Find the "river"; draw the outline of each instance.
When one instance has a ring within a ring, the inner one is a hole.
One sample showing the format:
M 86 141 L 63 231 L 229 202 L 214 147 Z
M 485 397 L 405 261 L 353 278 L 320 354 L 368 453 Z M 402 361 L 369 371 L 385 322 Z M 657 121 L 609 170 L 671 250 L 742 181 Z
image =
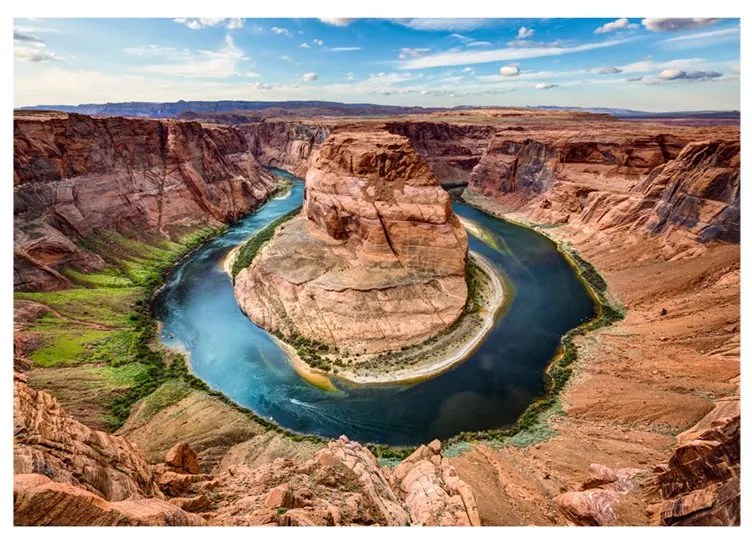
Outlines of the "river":
M 512 424 L 528 405 L 544 391 L 544 370 L 554 355 L 563 333 L 595 316 L 595 305 L 587 291 L 552 241 L 532 230 L 491 217 L 463 203 L 454 203 L 454 212 L 483 231 L 484 241 L 470 235 L 470 248 L 484 255 L 505 274 L 514 292 L 507 310 L 472 357 L 442 375 L 417 384 L 364 387 L 338 383 L 336 392 L 323 391 L 301 380 L 271 337 L 243 314 L 234 297 L 231 279 L 221 268 L 226 253 L 253 234 L 302 203 L 303 183 L 297 180 L 287 196 L 271 200 L 218 237 L 212 239 L 172 269 L 162 290 L 154 298 L 154 314 L 164 324 L 160 335 L 164 344 L 189 352 L 192 371 L 198 377 L 239 404 L 293 431 L 335 437 L 342 434 L 359 441 L 403 446 L 452 436 L 459 432 L 498 428 Z M 292 177 L 282 170 L 272 170 L 280 176 Z

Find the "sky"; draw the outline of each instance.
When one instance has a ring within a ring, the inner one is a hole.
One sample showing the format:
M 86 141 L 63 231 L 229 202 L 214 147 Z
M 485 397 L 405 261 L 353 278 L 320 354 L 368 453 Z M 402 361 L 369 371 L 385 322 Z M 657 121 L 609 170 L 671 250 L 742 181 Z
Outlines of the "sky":
M 273 101 L 309 100 L 448 107 L 462 105 L 503 106 L 549 105 L 624 108 L 653 111 L 704 110 L 732 110 L 740 108 L 740 19 L 685 18 L 537 19 L 266 19 L 210 18 L 146 19 L 14 19 L 14 106 L 135 101 L 220 100 L 227 99 Z

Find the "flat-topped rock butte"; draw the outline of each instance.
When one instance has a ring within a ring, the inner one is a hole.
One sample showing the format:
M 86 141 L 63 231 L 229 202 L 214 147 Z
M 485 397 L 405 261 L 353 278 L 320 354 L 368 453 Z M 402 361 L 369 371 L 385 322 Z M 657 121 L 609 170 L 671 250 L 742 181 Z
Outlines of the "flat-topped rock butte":
M 414 151 L 406 138 L 379 131 L 344 133 L 332 134 L 314 157 L 306 177 L 305 197 L 302 214 L 282 226 L 247 269 L 242 270 L 235 278 L 235 292 L 241 307 L 255 323 L 288 337 L 298 334 L 352 354 L 371 354 L 398 349 L 421 342 L 451 326 L 459 318 L 467 300 L 465 273 L 468 246 L 466 231 L 452 211 L 449 195 L 441 188 L 425 162 Z
M 234 126 L 187 121 L 89 117 L 76 114 L 20 112 L 14 120 L 15 285 L 18 290 L 46 290 L 74 287 L 65 268 L 94 273 L 106 262 L 81 241 L 96 227 L 174 237 L 187 229 L 233 220 L 259 204 L 276 186 L 262 165 L 279 166 L 302 175 L 314 165 L 310 157 L 339 131 L 383 129 L 405 136 L 442 183 L 467 185 L 464 196 L 489 212 L 529 225 L 543 224 L 545 233 L 594 264 L 625 311 L 624 321 L 573 340 L 579 355 L 555 412 L 542 418 L 540 427 L 503 443 L 480 441 L 423 447 L 397 468 L 378 467 L 369 450 L 344 438 L 326 446 L 266 429 L 224 401 L 200 390 L 170 381 L 135 405 L 127 423 L 113 436 L 101 430 L 106 400 L 81 394 L 89 386 L 59 379 L 98 369 L 87 363 L 44 368 L 28 359 L 40 343 L 31 329 L 49 310 L 25 300 L 17 303 L 14 496 L 17 524 L 349 524 L 397 523 L 514 525 L 739 524 L 739 128 L 726 126 L 683 126 L 625 121 L 584 113 L 492 109 L 444 112 L 370 120 L 341 118 L 280 119 Z M 169 449 L 185 441 L 197 451 L 200 475 L 164 463 Z M 323 203 L 319 222 L 303 221 L 325 244 L 341 243 L 324 229 L 349 228 L 325 217 L 332 209 Z M 115 458 L 123 462 L 119 474 L 87 467 L 107 468 Z M 343 257 L 361 261 L 356 248 Z M 119 194 L 104 195 L 115 181 Z

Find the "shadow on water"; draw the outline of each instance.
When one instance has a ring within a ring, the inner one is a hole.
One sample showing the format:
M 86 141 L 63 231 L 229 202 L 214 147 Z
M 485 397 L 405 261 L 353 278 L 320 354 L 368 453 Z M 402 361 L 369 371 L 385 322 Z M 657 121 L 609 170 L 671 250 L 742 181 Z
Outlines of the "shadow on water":
M 513 302 L 473 357 L 442 375 L 419 384 L 363 388 L 343 386 L 336 392 L 320 391 L 298 377 L 286 357 L 265 331 L 255 325 L 240 311 L 234 296 L 230 277 L 223 271 L 221 263 L 230 249 L 302 203 L 303 183 L 297 180 L 288 196 L 272 200 L 231 228 L 228 232 L 206 244 L 172 270 L 165 285 L 154 301 L 156 318 L 163 322 L 162 339 L 165 345 L 188 349 L 194 374 L 244 407 L 297 432 L 333 436 L 344 434 L 359 441 L 403 445 L 449 437 L 460 432 L 502 427 L 513 423 L 529 404 L 544 391 L 544 372 L 564 333 L 595 315 L 594 303 L 568 263 L 557 250 L 554 243 L 531 230 L 490 217 L 460 202 L 453 206 L 458 215 L 473 222 L 489 240 L 482 241 L 470 235 L 470 246 L 501 268 L 514 288 Z M 282 170 L 273 170 L 278 175 L 293 177 Z

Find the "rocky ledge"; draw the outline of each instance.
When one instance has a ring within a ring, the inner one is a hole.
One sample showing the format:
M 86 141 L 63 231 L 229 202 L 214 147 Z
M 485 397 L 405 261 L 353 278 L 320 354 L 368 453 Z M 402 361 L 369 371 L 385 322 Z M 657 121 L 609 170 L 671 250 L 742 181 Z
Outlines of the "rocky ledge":
M 414 346 L 451 327 L 462 316 L 468 297 L 466 270 L 468 245 L 466 231 L 452 210 L 450 197 L 440 186 L 424 160 L 414 151 L 407 139 L 381 130 L 332 134 L 314 157 L 306 177 L 303 213 L 280 227 L 249 267 L 237 273 L 235 290 L 240 306 L 254 322 L 288 340 L 316 341 L 324 351 L 333 350 L 346 362 Z

